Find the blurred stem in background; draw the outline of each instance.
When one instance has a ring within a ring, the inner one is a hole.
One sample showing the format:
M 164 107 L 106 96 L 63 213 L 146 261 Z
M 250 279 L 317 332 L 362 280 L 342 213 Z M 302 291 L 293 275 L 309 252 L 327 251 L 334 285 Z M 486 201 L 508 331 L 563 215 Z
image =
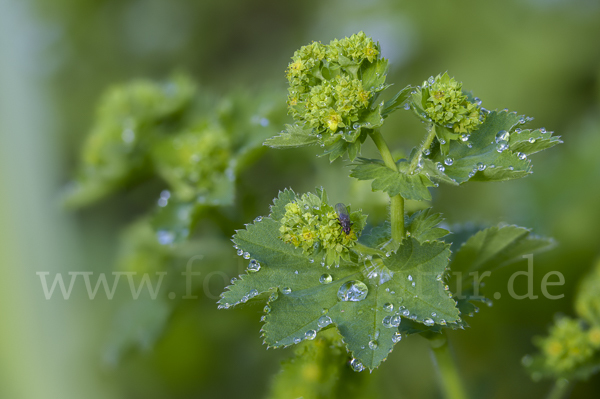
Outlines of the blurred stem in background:
M 92 375 L 95 371 L 81 346 L 89 344 L 91 333 L 87 328 L 88 316 L 82 315 L 73 302 L 67 301 L 60 297 L 45 301 L 37 271 L 49 272 L 49 282 L 58 271 L 64 271 L 69 261 L 64 255 L 70 229 L 54 202 L 58 157 L 55 150 L 59 148 L 53 141 L 48 95 L 40 66 L 45 64 L 41 52 L 45 38 L 43 29 L 33 17 L 27 3 L 16 0 L 0 0 L 0 92 L 0 185 L 2 189 L 0 200 L 0 262 L 3 270 L 0 288 L 0 398 L 40 398 L 55 399 L 117 397 L 115 393 L 107 394 L 106 385 L 101 388 Z M 81 363 L 91 364 L 90 368 L 82 367 Z
M 571 385 L 567 379 L 561 378 L 556 381 L 554 385 L 547 398 L 550 399 L 561 399 L 569 397 L 569 394 L 572 388 L 572 383 Z
M 445 332 L 440 333 L 442 334 L 431 334 L 431 336 L 426 336 L 429 340 L 434 362 L 438 368 L 440 380 L 440 385 L 446 399 L 466 399 L 467 397 L 455 364 L 453 356 L 451 352 Z

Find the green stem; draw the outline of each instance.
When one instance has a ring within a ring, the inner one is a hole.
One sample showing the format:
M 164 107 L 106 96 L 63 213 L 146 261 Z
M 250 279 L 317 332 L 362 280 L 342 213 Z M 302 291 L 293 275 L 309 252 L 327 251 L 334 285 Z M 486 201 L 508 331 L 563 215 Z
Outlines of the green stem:
M 400 242 L 405 238 L 404 215 L 404 199 L 401 195 L 390 197 L 390 205 L 391 227 L 392 238 L 396 241 Z M 395 171 L 398 171 L 397 166 L 387 144 L 384 139 L 379 130 L 373 130 L 370 134 L 381 155 L 384 162 L 387 167 Z
M 552 389 L 548 395 L 546 399 L 562 399 L 567 398 L 572 387 L 568 380 L 561 378 L 556 381 Z
M 419 148 L 414 158 L 413 158 L 409 167 L 409 173 L 413 172 L 417 169 L 418 164 L 422 157 L 423 151 L 431 146 L 431 144 L 436 135 L 435 126 L 436 125 L 432 125 L 427 136 Z
M 454 361 L 445 333 L 440 334 L 434 334 L 430 337 L 428 337 L 435 364 L 437 365 L 442 389 L 444 392 L 444 397 L 448 399 L 466 399 L 467 397 L 456 367 Z

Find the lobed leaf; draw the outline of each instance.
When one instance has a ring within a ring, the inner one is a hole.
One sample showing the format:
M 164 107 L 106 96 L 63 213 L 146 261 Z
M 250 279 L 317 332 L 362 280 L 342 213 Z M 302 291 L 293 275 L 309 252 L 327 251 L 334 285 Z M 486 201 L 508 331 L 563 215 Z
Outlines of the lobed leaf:
M 405 159 L 398 162 L 400 170 L 395 171 L 385 166 L 383 162 L 379 160 L 359 158 L 358 163 L 354 164 L 350 176 L 362 180 L 373 180 L 372 185 L 373 191 L 383 191 L 387 193 L 391 196 L 400 195 L 406 199 L 413 200 L 430 200 L 431 196 L 427 188 L 434 185 L 428 177 L 421 173 L 407 174 L 406 169 L 407 163 Z

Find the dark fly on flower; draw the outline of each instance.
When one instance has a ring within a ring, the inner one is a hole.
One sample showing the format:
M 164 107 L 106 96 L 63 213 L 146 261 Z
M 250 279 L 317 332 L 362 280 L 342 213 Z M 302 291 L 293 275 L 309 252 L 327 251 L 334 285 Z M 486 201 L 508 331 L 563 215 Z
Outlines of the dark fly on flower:
M 338 215 L 338 217 L 339 223 L 342 228 L 343 232 L 347 235 L 349 235 L 351 230 L 351 226 L 354 224 L 350 221 L 350 217 L 348 213 L 347 208 L 343 203 L 339 203 L 335 205 L 335 209 Z

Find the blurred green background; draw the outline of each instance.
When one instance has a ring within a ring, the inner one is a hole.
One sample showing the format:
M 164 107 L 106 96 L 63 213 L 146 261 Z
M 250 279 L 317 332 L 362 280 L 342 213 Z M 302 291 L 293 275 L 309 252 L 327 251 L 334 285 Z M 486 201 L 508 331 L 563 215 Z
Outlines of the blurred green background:
M 434 190 L 433 206 L 444 214 L 450 226 L 468 221 L 477 224 L 514 223 L 555 238 L 560 246 L 535 258 L 536 295 L 545 272 L 558 269 L 565 275 L 564 298 L 517 301 L 508 297 L 506 282 L 513 271 L 526 269 L 526 261 L 494 275 L 485 289 L 504 295 L 469 321 L 473 328 L 449 334 L 468 389 L 474 398 L 541 397 L 549 390 L 549 382 L 532 383 L 521 366 L 521 356 L 535 351 L 530 338 L 545 333 L 555 313 L 573 314 L 572 301 L 579 280 L 599 254 L 600 222 L 600 105 L 600 2 L 592 0 L 513 0 L 490 2 L 468 0 L 415 2 L 387 0 L 286 2 L 278 0 L 237 1 L 147 0 L 0 0 L 0 259 L 3 271 L 0 287 L 0 398 L 261 398 L 267 394 L 271 379 L 291 350 L 266 351 L 259 337 L 261 307 L 217 311 L 216 296 L 244 266 L 228 240 L 234 230 L 267 211 L 272 198 L 285 186 L 301 193 L 323 185 L 334 199 L 363 207 L 373 225 L 385 218 L 386 201 L 366 184 L 352 183 L 345 163 L 314 157 L 315 149 L 264 152 L 237 180 L 235 204 L 200 221 L 188 254 L 205 256 L 196 268 L 203 274 L 194 290 L 200 299 L 167 304 L 166 323 L 156 332 L 142 329 L 145 318 L 129 319 L 120 313 L 128 305 L 126 295 L 89 300 L 82 286 L 76 286 L 70 300 L 44 298 L 37 272 L 93 271 L 110 273 L 114 269 L 123 229 L 154 206 L 160 182 L 134 187 L 77 212 L 60 207 L 61 192 L 73 177 L 82 144 L 93 122 L 97 99 L 108 86 L 138 78 L 163 79 L 174 71 L 186 71 L 204 89 L 222 96 L 235 90 L 269 91 L 285 103 L 285 69 L 293 51 L 315 39 L 327 42 L 362 30 L 379 42 L 391 65 L 388 81 L 400 88 L 446 70 L 482 100 L 486 109 L 507 108 L 536 118 L 535 124 L 562 135 L 564 144 L 533 157 L 534 175 L 512 182 L 445 187 Z M 366 377 L 374 383 L 373 397 L 439 398 L 426 341 L 417 336 L 402 340 L 380 369 Z M 397 112 L 382 130 L 391 147 L 405 153 L 421 139 L 422 127 L 409 113 Z M 573 398 L 598 398 L 600 375 L 575 387 Z M 132 314 L 162 312 L 155 303 Z M 187 259 L 175 260 L 173 271 L 183 271 Z M 375 149 L 367 145 L 363 153 L 372 155 Z M 527 289 L 523 280 L 516 292 Z

